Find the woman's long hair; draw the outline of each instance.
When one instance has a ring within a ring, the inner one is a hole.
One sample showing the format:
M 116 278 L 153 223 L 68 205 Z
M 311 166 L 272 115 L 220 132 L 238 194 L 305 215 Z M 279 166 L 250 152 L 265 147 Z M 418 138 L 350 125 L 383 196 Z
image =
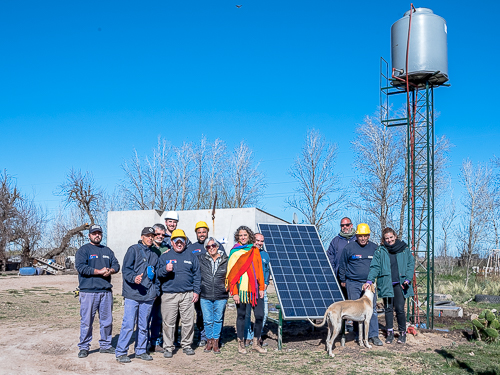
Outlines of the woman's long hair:
M 235 243 L 238 243 L 239 241 L 239 232 L 242 230 L 246 231 L 248 233 L 249 239 L 248 244 L 254 244 L 255 242 L 255 235 L 254 233 L 249 227 L 245 226 L 241 226 L 239 227 L 238 227 L 234 234 L 234 239 Z

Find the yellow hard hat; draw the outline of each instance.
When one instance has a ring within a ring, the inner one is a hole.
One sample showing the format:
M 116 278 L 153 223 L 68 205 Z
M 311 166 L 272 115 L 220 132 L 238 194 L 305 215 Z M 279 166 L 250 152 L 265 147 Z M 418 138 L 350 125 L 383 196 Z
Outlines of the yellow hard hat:
M 195 231 L 196 233 L 197 229 L 202 228 L 207 228 L 205 229 L 209 230 L 209 228 L 206 222 L 202 221 L 200 221 L 196 223 L 195 227 Z
M 356 232 L 357 235 L 366 235 L 371 233 L 369 225 L 365 223 L 360 223 L 362 224 L 358 224 Z
M 172 232 L 171 237 L 171 239 L 182 237 L 182 238 L 187 239 L 187 237 L 182 229 L 176 229 Z

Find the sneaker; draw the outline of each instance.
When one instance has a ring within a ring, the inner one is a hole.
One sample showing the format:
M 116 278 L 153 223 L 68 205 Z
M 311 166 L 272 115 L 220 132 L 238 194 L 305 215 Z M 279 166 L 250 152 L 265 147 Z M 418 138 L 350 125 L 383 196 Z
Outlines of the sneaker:
M 392 343 L 394 339 L 394 332 L 395 331 L 391 330 L 387 332 L 386 344 L 392 344 Z
M 115 354 L 115 349 L 114 347 L 110 347 L 106 349 L 104 349 L 100 348 L 99 351 L 100 353 L 107 354 Z
M 128 357 L 128 356 L 124 354 L 125 355 L 123 355 L 116 357 L 117 362 L 122 363 L 130 363 L 131 361 L 130 357 Z
M 399 337 L 397 343 L 400 344 L 405 344 L 406 342 L 406 332 L 400 332 Z
M 173 356 L 173 352 L 168 350 L 164 350 L 163 356 L 165 357 L 163 358 L 172 358 Z
M 198 345 L 199 347 L 203 347 L 207 345 L 207 340 L 202 339 L 202 340 L 199 341 Z
M 368 342 L 371 344 L 375 345 L 376 346 L 383 346 L 383 342 L 378 338 L 380 337 L 372 337 L 374 338 L 369 338 Z
M 84 358 L 88 357 L 89 352 L 90 351 L 84 349 L 80 350 L 78 354 L 78 358 Z
M 188 348 L 183 349 L 183 352 L 187 355 L 194 355 L 195 353 L 195 352 L 192 348 L 188 347 Z
M 139 355 L 134 356 L 136 357 L 134 358 L 141 359 L 146 361 L 150 361 L 153 360 L 153 357 L 150 355 L 146 353 L 143 353 Z

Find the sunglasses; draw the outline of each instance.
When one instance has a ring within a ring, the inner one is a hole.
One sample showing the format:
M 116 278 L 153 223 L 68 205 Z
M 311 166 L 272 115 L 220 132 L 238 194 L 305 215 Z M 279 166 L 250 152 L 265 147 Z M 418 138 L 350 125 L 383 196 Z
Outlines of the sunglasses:
M 215 244 L 211 245 L 207 245 L 206 248 L 208 250 L 213 248 L 217 248 L 217 245 Z
M 160 233 L 155 233 L 155 236 L 160 236 L 165 237 L 168 235 Z
M 349 224 L 341 224 L 341 227 L 346 227 L 352 225 L 352 223 L 347 223 Z

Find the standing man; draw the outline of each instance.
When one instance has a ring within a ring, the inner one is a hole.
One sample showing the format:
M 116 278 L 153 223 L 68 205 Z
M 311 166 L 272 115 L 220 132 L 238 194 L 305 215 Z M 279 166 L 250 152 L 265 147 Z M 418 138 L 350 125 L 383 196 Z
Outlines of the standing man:
M 155 299 L 151 312 L 149 338 L 149 347 L 151 351 L 163 353 L 162 325 L 161 310 L 161 294 L 160 297 Z M 162 224 L 156 224 L 151 227 L 155 230 L 153 244 L 151 250 L 157 254 L 158 258 L 160 257 L 162 253 L 169 251 L 168 247 L 163 245 L 163 241 L 166 235 L 166 227 Z
M 166 235 L 163 241 L 163 246 L 167 246 L 170 250 L 171 246 L 171 235 L 173 231 L 177 229 L 177 227 L 179 220 L 179 216 L 177 212 L 175 211 L 168 211 L 164 216 L 165 223 L 166 229 Z M 192 244 L 186 236 L 187 241 L 187 245 L 188 245 Z
M 159 261 L 159 265 L 157 269 L 159 279 L 161 283 L 162 297 L 161 309 L 163 321 L 164 355 L 165 358 L 172 358 L 174 347 L 174 333 L 176 326 L 176 320 L 179 312 L 182 325 L 181 344 L 183 351 L 186 355 L 194 355 L 195 351 L 191 347 L 194 336 L 194 304 L 198 301 L 201 287 L 201 277 L 198 256 L 186 250 L 186 242 L 187 238 L 183 230 L 177 229 L 171 233 L 171 241 L 172 251 L 163 253 Z
M 265 287 L 264 296 L 264 316 L 262 326 L 262 332 L 265 325 L 268 315 L 268 302 L 267 289 L 269 284 L 270 276 L 270 258 L 268 254 L 264 249 L 264 236 L 260 233 L 255 233 L 255 245 L 260 251 L 260 255 L 262 259 L 262 266 L 263 270 Z M 249 346 L 252 341 L 254 337 L 254 333 L 251 321 L 251 304 L 247 304 L 247 309 L 245 325 L 245 336 L 246 342 L 245 346 Z M 267 346 L 267 343 L 263 343 L 262 334 L 260 338 L 259 338 L 261 346 Z
M 338 271 L 342 252 L 346 245 L 351 242 L 356 240 L 356 231 L 353 227 L 351 219 L 345 216 L 341 221 L 340 225 L 341 229 L 338 235 L 333 238 L 327 251 L 328 257 L 335 274 L 338 278 Z
M 208 238 L 209 228 L 206 222 L 200 220 L 195 226 L 195 233 L 198 241 L 194 243 L 187 246 L 187 251 L 199 256 L 207 253 L 207 252 L 204 246 L 204 241 Z M 202 347 L 207 344 L 207 339 L 204 327 L 203 316 L 200 302 L 199 300 L 195 303 L 196 319 L 196 323 L 200 336 L 198 346 Z M 220 244 L 219 250 L 225 251 L 224 247 Z
M 368 274 L 370 269 L 370 265 L 377 247 L 373 242 L 369 241 L 370 235 L 370 229 L 368 224 L 362 223 L 357 226 L 356 235 L 357 239 L 345 246 L 342 255 L 339 268 L 339 278 L 342 286 L 347 289 L 348 299 L 352 300 L 356 300 L 360 298 L 363 290 L 362 286 L 368 278 Z M 373 303 L 373 313 L 369 325 L 369 342 L 377 346 L 384 345 L 378 336 L 378 317 L 376 305 L 377 298 L 375 293 Z M 355 335 L 357 334 L 356 341 L 359 341 L 359 328 Z M 355 328 L 359 325 L 355 324 Z
M 78 272 L 79 284 L 79 295 L 81 320 L 80 327 L 79 358 L 84 358 L 88 356 L 92 337 L 92 331 L 94 318 L 97 311 L 99 312 L 100 334 L 100 353 L 114 354 L 116 349 L 111 346 L 112 334 L 112 311 L 113 299 L 112 292 L 111 275 L 119 271 L 120 267 L 118 262 L 112 250 L 107 247 L 100 244 L 102 240 L 102 229 L 100 225 L 94 224 L 89 228 L 89 235 L 90 243 L 84 245 L 75 253 L 75 266 Z
M 123 261 L 123 290 L 122 294 L 125 299 L 123 320 L 116 350 L 116 357 L 118 362 L 123 363 L 127 363 L 132 362 L 128 356 L 129 343 L 137 323 L 137 330 L 135 348 L 135 358 L 149 361 L 153 359 L 146 351 L 147 349 L 149 319 L 154 301 L 159 295 L 159 283 L 155 272 L 158 261 L 158 256 L 151 249 L 153 242 L 155 231 L 152 227 L 145 227 L 141 233 L 141 240 L 136 244 L 129 247 Z

